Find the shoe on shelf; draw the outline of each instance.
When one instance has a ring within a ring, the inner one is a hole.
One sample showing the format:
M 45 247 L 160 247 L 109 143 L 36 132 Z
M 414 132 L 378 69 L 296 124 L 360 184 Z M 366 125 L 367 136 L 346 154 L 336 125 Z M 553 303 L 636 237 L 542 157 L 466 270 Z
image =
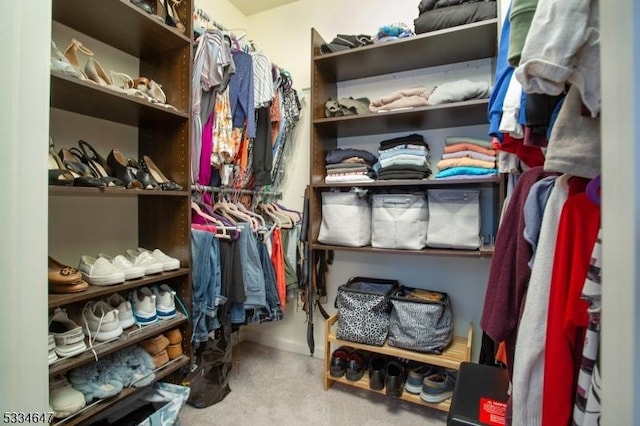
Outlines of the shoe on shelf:
M 371 389 L 380 391 L 380 390 L 384 389 L 386 380 L 386 369 L 388 360 L 386 356 L 382 355 L 373 355 L 370 361 L 369 370 L 369 386 Z
M 74 38 L 73 37 L 70 43 L 69 43 L 64 52 L 64 56 L 71 65 L 79 71 L 82 69 L 78 56 L 78 52 L 90 57 L 94 56 L 94 53 L 83 45 L 81 42 Z
M 420 394 L 421 390 L 422 390 L 423 382 L 426 377 L 443 371 L 442 367 L 439 367 L 428 364 L 419 363 L 407 369 L 407 377 L 405 385 L 405 390 L 410 393 L 415 394 Z
M 346 371 L 346 379 L 350 381 L 359 381 L 363 377 L 368 364 L 369 355 L 365 351 L 359 350 L 354 350 L 349 354 L 349 358 Z
M 107 158 L 107 163 L 110 167 L 114 175 L 123 182 L 124 186 L 128 189 L 142 189 L 142 183 L 136 179 L 135 174 L 127 165 L 126 158 L 117 148 L 112 149 Z
M 101 169 L 105 172 L 99 174 L 102 175 L 113 176 L 112 171 L 105 158 L 101 155 L 87 142 L 81 139 L 78 142 L 79 147 L 81 150 L 85 158 L 89 160 L 93 165 L 94 168 Z
M 136 248 L 139 253 L 146 252 L 150 253 L 154 259 L 163 265 L 163 271 L 170 271 L 179 269 L 180 265 L 180 260 L 176 258 L 171 257 L 167 255 L 159 249 L 155 249 L 151 251 L 145 248 L 140 247 Z
M 85 75 L 92 81 L 99 85 L 114 91 L 121 93 L 126 93 L 126 91 L 120 87 L 116 86 L 100 64 L 94 57 L 90 57 L 85 65 Z
M 347 367 L 349 363 L 349 355 L 353 349 L 345 346 L 341 346 L 332 352 L 330 363 L 330 375 L 333 377 L 341 377 L 345 375 Z
M 124 332 L 119 321 L 118 310 L 113 308 L 107 303 L 103 301 L 88 301 L 85 305 L 81 313 L 84 333 L 88 336 L 91 344 L 95 341 L 102 342 L 112 340 L 120 336 Z
M 150 157 L 144 155 L 140 163 L 144 170 L 151 174 L 162 190 L 169 191 L 179 191 L 183 189 L 182 186 L 173 181 L 170 181 L 160 170 Z
M 75 389 L 83 393 L 87 404 L 95 399 L 107 399 L 120 393 L 124 386 L 118 374 L 114 372 L 112 368 L 107 368 L 111 365 L 101 362 L 92 362 L 80 366 L 71 370 L 67 375 L 69 381 Z
M 72 166 L 76 168 L 83 164 L 83 175 L 97 179 L 105 184 L 106 187 L 123 187 L 124 185 L 120 179 L 108 175 L 104 169 L 97 163 L 93 163 L 89 157 L 85 156 L 84 152 L 77 148 L 73 147 L 67 150 L 77 161 L 79 163 Z
M 176 292 L 166 284 L 161 284 L 158 286 L 153 286 L 152 291 L 156 300 L 156 310 L 159 321 L 173 318 L 176 316 L 175 297 Z
M 175 328 L 165 332 L 164 335 L 168 338 L 170 346 L 171 345 L 180 344 L 182 341 L 182 334 L 179 328 Z
M 48 282 L 54 284 L 58 284 L 62 285 L 73 284 L 82 279 L 82 274 L 76 268 L 63 264 L 52 257 L 48 255 Z
M 117 310 L 119 323 L 123 330 L 129 328 L 135 324 L 131 302 L 125 299 L 124 297 L 117 293 L 113 293 L 107 300 L 107 302 L 112 308 Z
M 130 157 L 127 160 L 127 165 L 135 174 L 136 179 L 142 183 L 143 189 L 149 190 L 153 190 L 158 189 L 158 185 L 151 175 L 151 174 L 142 169 L 142 168 L 138 163 L 138 161 Z
M 89 288 L 89 284 L 85 280 L 80 280 L 70 284 L 55 284 L 49 283 L 48 288 L 50 293 L 55 294 L 63 294 L 76 293 L 85 291 Z
M 58 48 L 52 39 L 51 45 L 50 68 L 52 72 L 56 73 L 75 77 L 81 80 L 87 80 L 87 78 L 79 68 L 72 65 L 65 56 Z
M 157 322 L 158 318 L 156 308 L 156 297 L 149 288 L 144 287 L 134 290 L 131 294 L 131 301 L 135 320 L 138 324 L 143 325 L 151 324 Z
M 128 259 L 123 255 L 117 255 L 114 257 L 109 255 L 105 253 L 98 253 L 98 258 L 103 258 L 110 262 L 114 266 L 120 270 L 125 273 L 125 280 L 131 280 L 140 278 L 145 275 L 145 270 L 143 266 L 136 266 Z
M 404 365 L 398 361 L 394 360 L 388 362 L 386 370 L 386 395 L 393 397 L 399 398 L 402 394 L 404 387 L 406 379 L 406 371 Z
M 424 401 L 430 403 L 440 403 L 452 397 L 455 385 L 457 374 L 455 370 L 443 369 L 443 371 L 425 377 L 420 395 L 420 398 Z
M 50 365 L 59 359 L 55 351 L 55 340 L 52 334 L 50 332 L 48 335 L 48 364 Z
M 89 284 L 99 286 L 107 286 L 122 283 L 125 281 L 125 272 L 124 272 L 115 266 L 108 260 L 104 258 L 96 258 L 87 255 L 83 255 L 80 260 L 78 269 L 80 270 L 84 278 Z
M 142 10 L 149 14 L 153 14 L 153 12 L 152 8 L 148 4 L 141 0 L 130 0 L 131 3 Z
M 157 274 L 163 272 L 163 267 L 162 263 L 158 262 L 149 252 L 140 252 L 136 249 L 127 249 L 125 253 L 127 259 L 137 266 L 141 266 L 145 268 L 145 275 Z
M 81 353 L 86 350 L 86 346 L 82 329 L 79 325 L 69 318 L 67 312 L 57 307 L 49 321 L 49 333 L 53 336 L 55 344 L 55 353 L 60 357 L 70 357 Z
M 169 344 L 168 338 L 162 334 L 160 334 L 145 340 L 141 341 L 140 344 L 149 354 L 153 355 L 165 350 Z
M 49 185 L 64 186 L 68 186 L 73 185 L 74 181 L 74 176 L 68 171 L 59 157 L 52 148 L 52 141 L 50 137 L 50 144 L 48 161 L 49 177 L 48 181 Z
M 85 164 L 72 153 L 69 149 L 64 148 L 57 152 L 64 166 L 74 177 L 74 186 L 87 187 L 106 187 L 107 183 L 101 180 L 94 175 L 90 167 Z
M 49 404 L 53 411 L 55 418 L 65 418 L 79 411 L 86 406 L 86 401 L 83 393 L 75 389 L 68 381 L 65 376 L 59 378 L 52 381 L 49 388 Z

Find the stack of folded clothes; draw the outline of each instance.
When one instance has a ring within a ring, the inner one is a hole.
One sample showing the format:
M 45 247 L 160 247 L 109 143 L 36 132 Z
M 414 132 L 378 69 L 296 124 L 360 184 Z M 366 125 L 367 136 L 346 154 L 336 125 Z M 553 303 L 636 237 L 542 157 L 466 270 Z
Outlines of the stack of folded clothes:
M 410 134 L 410 135 L 387 140 L 380 142 L 379 149 L 379 160 L 375 167 L 379 180 L 404 179 L 414 179 L 419 180 L 428 178 L 431 173 L 429 165 L 429 147 L 422 136 L 418 134 Z
M 496 151 L 492 149 L 491 142 L 467 137 L 447 137 L 442 160 L 437 163 L 439 171 L 434 178 L 438 180 L 447 179 L 477 179 L 485 177 L 492 180 L 498 172 L 496 165 Z
M 367 45 L 373 44 L 371 36 L 363 34 L 349 35 L 343 34 L 339 34 L 329 43 L 325 43 L 321 45 L 320 50 L 322 54 L 334 53 Z
M 404 23 L 400 22 L 392 24 L 383 26 L 379 28 L 377 34 L 373 38 L 373 42 L 378 43 L 396 40 L 398 39 L 410 37 L 415 35 L 414 31 Z
M 326 158 L 326 168 L 327 174 L 325 178 L 325 183 L 358 183 L 373 182 L 375 174 L 372 170 L 372 166 L 376 163 L 377 159 L 374 155 L 369 152 L 364 150 L 347 148 L 345 149 L 338 148 L 327 153 Z
M 419 15 L 414 21 L 415 34 L 419 34 L 471 23 L 485 20 L 497 17 L 497 6 L 495 0 L 421 0 L 418 5 Z

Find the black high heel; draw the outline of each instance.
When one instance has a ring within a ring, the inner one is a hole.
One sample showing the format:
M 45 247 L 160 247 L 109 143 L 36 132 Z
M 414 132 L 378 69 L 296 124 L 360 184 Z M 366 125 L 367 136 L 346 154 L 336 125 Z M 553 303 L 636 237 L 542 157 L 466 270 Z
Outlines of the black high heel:
M 105 158 L 98 153 L 89 143 L 83 140 L 79 140 L 78 143 L 79 146 L 82 151 L 84 157 L 93 168 L 98 170 L 100 176 L 113 176 L 112 171 Z
M 110 176 L 107 173 L 97 162 L 94 162 L 83 153 L 77 148 L 73 147 L 68 150 L 72 155 L 82 163 L 88 166 L 92 177 L 96 178 L 100 180 L 105 183 L 107 187 L 123 187 L 124 185 L 122 181 L 116 177 Z
M 67 170 L 74 176 L 74 186 L 91 187 L 107 187 L 106 183 L 94 177 L 90 168 L 75 157 L 70 150 L 62 148 L 58 154 Z
M 162 190 L 169 191 L 178 191 L 182 190 L 182 186 L 173 181 L 171 181 L 164 175 L 153 161 L 149 157 L 145 155 L 140 162 L 140 164 L 146 172 L 150 173 L 153 178 L 158 184 Z
M 74 176 L 67 170 L 59 156 L 55 152 L 55 151 L 52 139 L 50 137 L 48 162 L 49 172 L 49 185 L 64 186 L 73 185 L 74 180 Z
M 135 174 L 136 179 L 142 183 L 144 189 L 150 190 L 154 190 L 158 188 L 158 184 L 155 180 L 150 173 L 146 172 L 138 163 L 135 159 L 129 157 L 127 160 L 127 165 Z
M 143 187 L 142 183 L 137 180 L 131 169 L 127 165 L 126 157 L 119 151 L 120 150 L 113 148 L 107 158 L 107 163 L 111 168 L 116 177 L 122 181 L 127 189 L 142 189 Z

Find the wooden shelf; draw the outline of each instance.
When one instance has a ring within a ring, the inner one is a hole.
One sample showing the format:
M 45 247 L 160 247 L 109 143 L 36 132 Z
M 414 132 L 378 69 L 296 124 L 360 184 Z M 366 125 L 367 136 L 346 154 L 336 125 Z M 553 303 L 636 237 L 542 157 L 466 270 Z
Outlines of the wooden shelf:
M 126 281 L 122 284 L 106 286 L 97 286 L 89 285 L 88 289 L 84 291 L 76 293 L 60 294 L 49 293 L 48 304 L 49 308 L 58 307 L 72 303 L 86 301 L 119 292 L 153 284 L 177 277 L 188 276 L 190 269 L 182 268 L 175 271 L 163 272 L 159 274 L 149 275 L 139 279 Z
M 74 77 L 51 73 L 51 89 L 50 106 L 56 108 L 76 113 L 132 126 L 151 125 L 156 125 L 168 123 L 183 123 L 189 119 L 189 115 L 184 112 L 177 112 L 151 103 L 145 100 L 111 90 L 91 82 L 80 80 Z M 64 4 L 64 1 L 57 1 L 53 4 Z
M 110 406 L 115 403 L 131 396 L 143 388 L 129 387 L 124 389 L 117 395 L 101 401 L 91 403 L 90 406 L 82 410 L 71 417 L 65 418 L 53 423 L 53 426 L 62 425 L 69 426 L 81 424 Z M 171 361 L 163 366 L 155 373 L 157 381 L 169 375 L 183 367 L 189 363 L 189 358 L 184 355 Z
M 414 180 L 382 180 L 364 183 L 312 183 L 311 189 L 340 188 L 350 188 L 354 187 L 365 188 L 396 187 L 402 186 L 431 187 L 435 188 L 442 187 L 475 185 L 488 185 L 493 186 L 499 184 L 501 179 L 500 174 L 487 179 L 458 179 L 436 180 L 432 179 Z
M 173 191 L 151 190 L 116 188 L 102 188 L 82 187 L 49 185 L 49 196 L 78 196 L 117 197 L 189 197 L 189 192 L 185 191 Z
M 376 44 L 323 55 L 316 51 L 313 60 L 313 66 L 321 70 L 329 81 L 337 82 L 392 73 L 493 57 L 497 49 L 497 18 L 475 23 L 449 28 L 394 41 Z
M 178 312 L 175 318 L 167 320 L 157 321 L 156 323 L 144 326 L 140 329 L 135 325 L 125 330 L 121 336 L 117 339 L 109 342 L 95 342 L 94 345 L 95 356 L 99 358 L 163 332 L 174 328 L 186 322 L 188 318 L 183 314 Z M 60 360 L 55 362 L 49 366 L 49 376 L 61 374 L 87 363 L 96 361 L 93 352 L 87 345 L 87 350 L 81 354 Z
M 346 137 L 372 135 L 378 135 L 388 133 L 478 125 L 487 124 L 487 117 L 488 99 L 473 100 L 430 106 L 420 107 L 404 110 L 376 113 L 363 114 L 328 118 L 318 118 L 313 120 L 313 126 L 323 137 Z
M 187 46 L 191 43 L 188 29 L 185 35 L 138 8 L 126 0 L 59 0 L 53 2 L 53 20 L 99 40 L 118 49 L 140 58 L 157 56 L 172 50 Z M 190 11 L 183 16 L 189 17 L 189 21 L 183 20 L 190 29 Z
M 369 387 L 369 379 L 367 373 L 360 381 L 349 381 L 344 376 L 339 378 L 333 377 L 327 372 L 326 375 L 326 380 L 366 390 L 386 396 L 385 390 L 374 390 Z M 447 412 L 449 411 L 451 403 L 450 399 L 438 404 L 434 404 L 428 403 L 422 400 L 419 395 L 412 394 L 404 390 L 402 394 L 398 399 L 406 401 Z
M 477 250 L 438 249 L 428 248 L 420 250 L 391 249 L 381 248 L 375 248 L 370 246 L 358 247 L 351 247 L 332 245 L 328 245 L 317 243 L 312 243 L 311 250 L 328 250 L 354 252 L 359 252 L 373 254 L 390 254 L 409 255 L 432 256 L 460 257 L 473 258 L 489 258 L 493 256 L 494 248 L 493 246 L 482 247 Z
M 333 330 L 338 320 L 337 312 L 327 319 L 325 323 L 325 358 L 324 387 L 326 391 L 336 382 L 384 395 L 385 391 L 372 390 L 369 386 L 369 381 L 367 373 L 360 381 L 348 381 L 345 376 L 339 378 L 331 376 L 329 370 L 332 351 L 331 347 L 346 346 L 366 351 L 385 355 L 453 369 L 458 369 L 461 362 L 470 361 L 473 328 L 471 323 L 466 337 L 455 336 L 449 347 L 440 355 L 420 353 L 389 346 L 385 344 L 379 347 L 342 340 L 337 338 Z M 450 400 L 437 404 L 426 403 L 419 396 L 403 391 L 400 399 L 424 406 L 446 411 L 450 410 Z

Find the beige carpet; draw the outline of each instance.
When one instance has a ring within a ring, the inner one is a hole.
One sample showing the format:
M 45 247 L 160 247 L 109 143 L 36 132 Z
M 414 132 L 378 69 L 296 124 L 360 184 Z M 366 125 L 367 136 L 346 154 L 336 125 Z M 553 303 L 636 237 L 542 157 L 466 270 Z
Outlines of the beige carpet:
M 322 379 L 323 361 L 316 358 L 275 349 L 253 343 L 243 342 L 236 349 L 236 362 L 230 380 L 231 393 L 221 402 L 203 409 L 195 408 L 187 404 L 183 409 L 180 416 L 182 426 L 201 425 L 231 426 L 256 425 L 300 426 L 351 425 L 355 426 L 394 425 L 410 426 L 415 425 L 446 425 L 446 413 L 337 383 L 326 392 L 323 390 Z

